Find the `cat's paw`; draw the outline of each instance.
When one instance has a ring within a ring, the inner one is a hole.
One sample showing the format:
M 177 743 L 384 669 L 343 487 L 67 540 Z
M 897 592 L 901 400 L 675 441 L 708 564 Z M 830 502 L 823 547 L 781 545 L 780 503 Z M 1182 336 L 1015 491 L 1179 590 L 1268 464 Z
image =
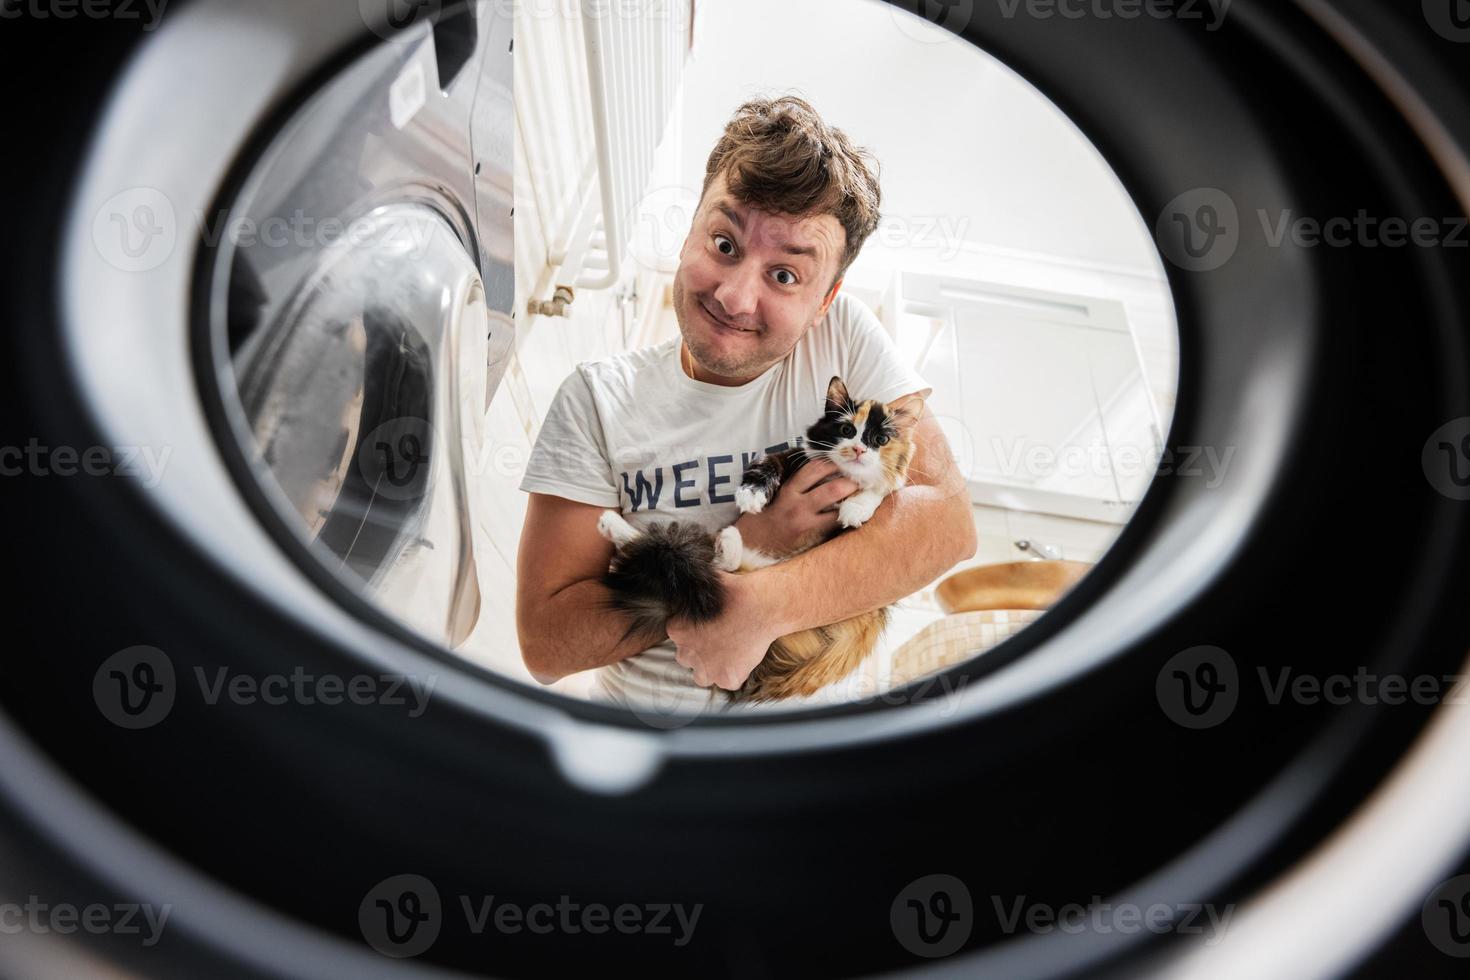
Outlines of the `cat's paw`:
M 716 566 L 720 569 L 729 572 L 735 572 L 741 568 L 744 550 L 743 541 L 739 531 L 732 525 L 721 530 L 716 537 L 715 558 Z
M 742 485 L 735 490 L 735 501 L 740 512 L 753 514 L 761 512 L 769 499 L 767 493 L 763 488 L 749 487 Z
M 599 534 L 616 546 L 621 547 L 637 536 L 637 532 L 622 516 L 618 511 L 608 509 L 603 511 L 599 518 L 596 526 Z
M 842 501 L 839 506 L 838 515 L 840 525 L 847 528 L 853 528 L 858 527 L 867 522 L 872 516 L 881 499 L 860 494 L 848 498 Z

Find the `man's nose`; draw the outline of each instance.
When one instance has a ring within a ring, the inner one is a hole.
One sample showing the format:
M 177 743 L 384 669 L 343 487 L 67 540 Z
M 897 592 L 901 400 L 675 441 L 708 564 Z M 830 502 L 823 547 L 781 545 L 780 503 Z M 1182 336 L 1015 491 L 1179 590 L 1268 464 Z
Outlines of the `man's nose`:
M 758 270 L 753 263 L 741 263 L 739 267 L 729 271 L 715 290 L 713 294 L 719 305 L 717 313 L 721 312 L 730 319 L 753 318 L 758 304 Z

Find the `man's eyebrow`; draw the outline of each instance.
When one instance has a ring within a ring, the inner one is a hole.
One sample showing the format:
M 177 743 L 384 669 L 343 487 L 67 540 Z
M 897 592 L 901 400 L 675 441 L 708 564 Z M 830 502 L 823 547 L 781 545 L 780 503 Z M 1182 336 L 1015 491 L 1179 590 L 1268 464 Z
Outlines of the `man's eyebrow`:
M 714 206 L 725 215 L 742 233 L 745 229 L 743 218 L 723 201 L 717 201 Z
M 745 229 L 743 218 L 736 212 L 723 200 L 717 200 L 714 204 L 715 208 L 721 212 L 743 233 Z M 813 246 L 800 246 L 788 244 L 782 249 L 789 255 L 806 256 L 815 259 L 819 258 L 817 249 Z

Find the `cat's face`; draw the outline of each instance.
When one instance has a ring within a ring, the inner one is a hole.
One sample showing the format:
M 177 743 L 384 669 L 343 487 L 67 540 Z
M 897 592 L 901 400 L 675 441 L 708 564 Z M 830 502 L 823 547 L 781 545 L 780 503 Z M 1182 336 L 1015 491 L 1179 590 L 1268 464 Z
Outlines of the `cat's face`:
M 886 404 L 875 400 L 853 401 L 840 377 L 834 377 L 829 385 L 824 416 L 807 431 L 807 443 L 813 457 L 831 459 L 845 475 L 867 487 L 903 475 L 913 454 L 912 429 L 918 417 L 906 408 L 896 411 Z

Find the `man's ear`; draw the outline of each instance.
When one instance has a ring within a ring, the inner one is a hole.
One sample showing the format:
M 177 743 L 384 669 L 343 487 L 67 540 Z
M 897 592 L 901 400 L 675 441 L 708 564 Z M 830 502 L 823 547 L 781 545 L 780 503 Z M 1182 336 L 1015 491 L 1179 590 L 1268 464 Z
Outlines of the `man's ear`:
M 826 295 L 818 312 L 818 319 L 826 314 L 842 283 L 843 279 L 840 276 L 833 284 L 829 291 Z

